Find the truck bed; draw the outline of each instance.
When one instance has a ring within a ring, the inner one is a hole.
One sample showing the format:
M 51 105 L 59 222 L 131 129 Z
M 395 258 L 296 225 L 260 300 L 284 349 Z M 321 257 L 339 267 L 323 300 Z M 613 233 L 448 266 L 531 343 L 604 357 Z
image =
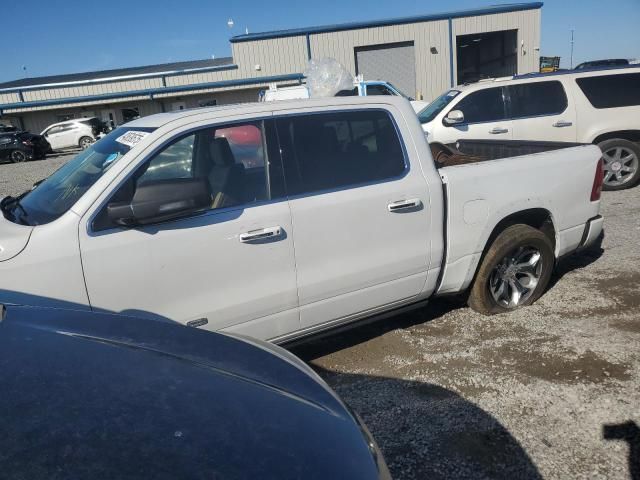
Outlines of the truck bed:
M 590 202 L 590 195 L 596 169 L 601 156 L 601 150 L 595 145 L 584 145 L 562 148 L 557 144 L 538 142 L 522 142 L 522 146 L 508 145 L 504 149 L 495 145 L 487 146 L 486 155 L 457 159 L 450 163 L 440 162 L 439 172 L 443 181 L 447 213 L 445 231 L 447 249 L 444 270 L 438 293 L 446 293 L 464 290 L 472 280 L 479 261 L 495 226 L 501 221 L 516 213 L 528 212 L 545 213 L 552 219 L 555 236 L 556 258 L 578 249 L 585 231 L 585 221 L 598 216 L 598 202 Z M 538 150 L 538 152 L 514 157 L 502 157 L 507 151 L 512 152 L 517 148 L 521 151 Z M 479 145 L 474 152 L 481 153 Z
M 446 145 L 439 143 L 430 144 L 431 151 L 438 168 L 500 159 L 528 155 L 585 145 L 579 143 L 532 141 L 506 141 L 484 140 L 461 140 L 453 144 Z

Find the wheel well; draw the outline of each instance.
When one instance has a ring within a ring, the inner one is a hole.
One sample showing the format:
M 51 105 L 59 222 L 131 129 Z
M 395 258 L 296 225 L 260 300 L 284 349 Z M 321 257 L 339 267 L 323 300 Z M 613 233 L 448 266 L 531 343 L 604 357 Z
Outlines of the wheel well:
M 511 214 L 499 222 L 494 228 L 486 244 L 483 255 L 493 242 L 497 236 L 510 226 L 517 224 L 523 224 L 528 225 L 539 230 L 547 236 L 552 243 L 554 250 L 556 242 L 556 234 L 551 215 L 549 211 L 541 208 L 525 210 Z
M 488 239 L 485 245 L 481 256 L 476 266 L 469 288 L 473 285 L 481 265 L 489 249 L 495 240 L 504 230 L 513 225 L 520 224 L 528 225 L 539 230 L 549 238 L 555 252 L 556 240 L 556 233 L 550 211 L 540 208 L 529 209 L 513 213 L 503 219 L 495 226 Z
M 606 140 L 617 138 L 628 140 L 634 142 L 640 142 L 640 130 L 623 130 L 621 131 L 609 132 L 601 135 L 595 138 L 593 142 L 594 144 L 598 144 Z

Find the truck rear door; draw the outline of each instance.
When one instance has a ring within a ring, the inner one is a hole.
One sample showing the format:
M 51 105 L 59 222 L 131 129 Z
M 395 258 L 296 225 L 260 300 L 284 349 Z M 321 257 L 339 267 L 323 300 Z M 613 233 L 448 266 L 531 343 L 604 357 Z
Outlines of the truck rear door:
M 301 325 L 303 329 L 340 319 L 349 318 L 414 297 L 423 290 L 429 264 L 430 216 L 428 212 L 428 186 L 418 165 L 411 165 L 399 134 L 398 126 L 388 110 L 369 105 L 364 108 L 360 105 L 330 112 L 279 112 L 277 123 L 292 219 Z

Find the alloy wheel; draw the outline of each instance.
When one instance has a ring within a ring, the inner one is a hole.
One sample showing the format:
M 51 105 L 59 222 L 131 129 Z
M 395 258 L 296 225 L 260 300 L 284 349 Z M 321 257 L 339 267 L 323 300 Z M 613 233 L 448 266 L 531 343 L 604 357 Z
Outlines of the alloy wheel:
M 626 147 L 618 146 L 609 149 L 603 153 L 604 167 L 604 183 L 609 186 L 620 186 L 630 181 L 635 175 L 640 165 L 638 157 L 634 151 Z
M 494 301 L 504 308 L 514 309 L 526 302 L 533 294 L 541 278 L 543 265 L 541 252 L 533 247 L 520 247 L 505 257 L 494 267 L 489 279 L 489 289 Z
M 93 142 L 89 139 L 85 137 L 81 140 L 80 147 L 84 150 L 88 149 L 92 144 Z
M 17 150 L 11 153 L 11 158 L 12 162 L 16 163 L 20 163 L 25 162 L 27 158 L 24 152 Z

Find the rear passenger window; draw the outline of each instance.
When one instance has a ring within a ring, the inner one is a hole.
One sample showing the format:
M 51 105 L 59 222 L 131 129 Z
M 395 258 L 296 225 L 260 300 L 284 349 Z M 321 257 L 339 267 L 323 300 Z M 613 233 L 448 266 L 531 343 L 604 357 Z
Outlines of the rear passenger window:
M 640 73 L 628 73 L 622 74 L 586 77 L 575 79 L 578 85 L 594 108 L 600 109 L 640 105 Z
M 477 91 L 468 95 L 455 105 L 451 110 L 459 110 L 463 112 L 464 116 L 464 123 L 477 123 L 504 120 L 506 116 L 502 87 L 497 88 L 489 88 Z
M 282 148 L 288 194 L 299 194 L 385 180 L 400 176 L 405 169 L 405 160 L 403 150 L 394 123 L 387 112 L 379 110 L 325 113 L 300 116 L 284 117 L 277 121 L 278 133 Z
M 566 94 L 562 85 L 559 81 L 547 81 L 507 86 L 510 98 L 511 118 L 515 119 L 519 118 L 550 115 L 561 114 L 568 106 Z

